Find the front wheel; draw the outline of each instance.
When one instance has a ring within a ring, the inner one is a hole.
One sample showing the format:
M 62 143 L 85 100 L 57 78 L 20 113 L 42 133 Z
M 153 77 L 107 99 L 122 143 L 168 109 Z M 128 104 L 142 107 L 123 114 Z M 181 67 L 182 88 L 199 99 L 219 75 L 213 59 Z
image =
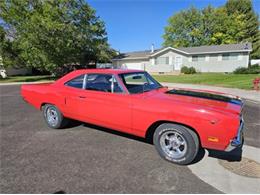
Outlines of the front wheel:
M 43 112 L 44 118 L 47 124 L 50 128 L 59 129 L 65 127 L 68 123 L 68 119 L 66 119 L 55 105 L 49 104 L 47 104 L 43 106 Z
M 197 154 L 199 149 L 199 141 L 198 137 L 195 132 L 184 126 L 175 124 L 167 123 L 160 125 L 155 131 L 153 139 L 154 144 L 156 149 L 161 157 L 171 162 L 181 165 L 185 165 L 190 163 L 193 161 Z

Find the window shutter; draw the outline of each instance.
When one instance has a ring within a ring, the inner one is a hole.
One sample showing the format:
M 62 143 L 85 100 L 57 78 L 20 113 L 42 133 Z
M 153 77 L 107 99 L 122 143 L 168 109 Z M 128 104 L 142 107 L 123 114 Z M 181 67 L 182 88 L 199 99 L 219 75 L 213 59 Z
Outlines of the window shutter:
M 191 62 L 192 62 L 192 57 L 190 57 L 192 56 L 188 57 L 188 61 Z
M 205 61 L 209 61 L 209 55 L 206 55 L 205 60 Z
M 218 61 L 222 61 L 222 55 L 220 53 L 218 56 Z

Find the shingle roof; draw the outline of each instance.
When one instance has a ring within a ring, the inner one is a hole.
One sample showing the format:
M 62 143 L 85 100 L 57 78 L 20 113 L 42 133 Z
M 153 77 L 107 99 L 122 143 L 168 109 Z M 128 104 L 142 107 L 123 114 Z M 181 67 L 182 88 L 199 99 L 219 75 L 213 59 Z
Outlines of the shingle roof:
M 141 58 L 147 58 L 152 54 L 151 51 L 152 50 L 146 50 L 144 51 L 138 51 L 123 53 L 115 57 L 114 59 L 122 59 L 122 58 L 126 59 Z M 154 49 L 154 53 L 158 52 L 161 49 L 156 49 L 155 51 Z
M 183 48 L 185 47 L 179 48 L 178 49 L 180 50 L 190 54 L 205 53 L 216 52 L 221 52 L 238 51 L 251 51 L 252 49 L 252 44 L 250 43 L 243 43 L 239 44 L 235 44 L 217 45 L 206 46 L 194 47 L 189 47 Z
M 252 51 L 252 44 L 250 43 L 242 43 L 238 44 L 218 45 L 191 47 L 171 48 L 172 47 L 163 48 L 154 50 L 153 54 L 152 52 L 151 54 L 151 50 L 139 51 L 123 53 L 115 57 L 114 60 L 121 59 L 144 59 L 148 58 L 152 55 L 156 55 L 156 53 L 161 53 L 159 52 L 164 50 L 171 49 L 175 49 L 188 55 L 191 54 L 213 53 L 232 52 Z

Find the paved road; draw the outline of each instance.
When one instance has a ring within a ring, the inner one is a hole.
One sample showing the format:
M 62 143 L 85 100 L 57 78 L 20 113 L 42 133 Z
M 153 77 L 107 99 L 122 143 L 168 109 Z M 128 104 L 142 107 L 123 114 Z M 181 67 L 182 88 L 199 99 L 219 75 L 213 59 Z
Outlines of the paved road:
M 178 166 L 162 160 L 156 152 L 153 146 L 141 139 L 114 131 L 85 124 L 77 124 L 70 128 L 62 130 L 53 130 L 48 128 L 44 122 L 41 113 L 22 101 L 19 95 L 19 86 L 0 86 L 0 93 L 1 129 L 0 134 L 1 158 L 0 193 L 53 193 L 57 192 L 74 193 L 223 193 L 202 178 L 198 176 L 187 166 Z M 260 147 L 260 126 L 259 121 L 260 105 L 248 101 L 245 108 L 246 112 L 245 118 L 246 124 L 245 144 L 251 146 Z M 205 157 L 201 151 L 201 157 L 197 160 L 216 157 Z

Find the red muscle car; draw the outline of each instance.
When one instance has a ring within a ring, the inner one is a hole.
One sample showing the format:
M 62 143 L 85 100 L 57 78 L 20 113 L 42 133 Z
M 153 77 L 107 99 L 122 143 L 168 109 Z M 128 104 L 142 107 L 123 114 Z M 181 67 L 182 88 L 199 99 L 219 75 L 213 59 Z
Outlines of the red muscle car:
M 168 160 L 177 164 L 188 164 L 192 162 L 196 156 L 200 147 L 205 148 L 226 151 L 230 151 L 237 147 L 241 147 L 243 140 L 243 121 L 242 112 L 243 103 L 240 98 L 230 95 L 210 91 L 179 89 L 169 89 L 160 84 L 145 71 L 131 70 L 101 69 L 87 69 L 83 70 L 77 70 L 70 73 L 53 83 L 45 84 L 30 84 L 22 85 L 21 90 L 21 94 L 24 100 L 43 112 L 44 119 L 50 128 L 64 128 L 70 118 L 102 126 L 138 136 L 146 138 L 153 138 L 153 143 L 160 156 Z

